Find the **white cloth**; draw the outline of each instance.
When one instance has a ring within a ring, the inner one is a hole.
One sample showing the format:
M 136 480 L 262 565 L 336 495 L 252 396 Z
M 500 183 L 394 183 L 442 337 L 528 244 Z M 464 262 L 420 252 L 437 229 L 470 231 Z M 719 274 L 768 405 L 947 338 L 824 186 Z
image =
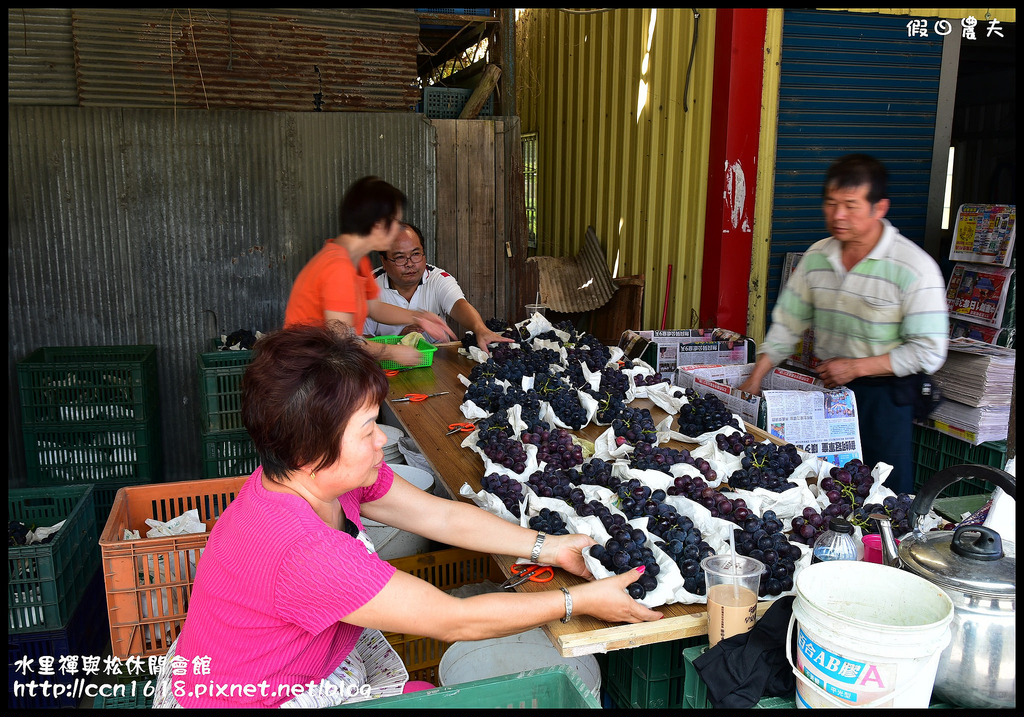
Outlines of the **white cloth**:
M 435 266 L 427 264 L 420 282 L 411 300 L 407 300 L 391 285 L 389 277 L 383 267 L 377 268 L 372 275 L 380 288 L 379 301 L 414 311 L 419 310 L 432 312 L 446 319 L 456 302 L 465 298 L 464 294 L 456 279 L 449 273 Z M 404 326 L 381 324 L 368 317 L 364 325 L 364 333 L 377 336 L 398 335 Z M 429 342 L 431 337 L 424 335 Z

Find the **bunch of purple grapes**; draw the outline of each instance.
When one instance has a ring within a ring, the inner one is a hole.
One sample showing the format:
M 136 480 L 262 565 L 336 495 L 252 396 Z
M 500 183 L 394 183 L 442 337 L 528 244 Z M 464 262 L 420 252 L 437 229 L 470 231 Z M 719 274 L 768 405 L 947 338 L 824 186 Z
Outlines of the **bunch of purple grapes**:
M 521 437 L 524 443 L 538 446 L 538 461 L 547 463 L 549 468 L 560 469 L 567 469 L 582 464 L 584 460 L 581 446 L 573 442 L 572 435 L 568 430 L 560 428 L 549 430 L 535 425 L 532 430 L 524 432 Z
M 734 532 L 737 553 L 759 560 L 764 564 L 759 587 L 759 596 L 777 595 L 792 590 L 795 564 L 802 554 L 800 548 L 790 544 L 782 530 L 783 524 L 774 511 L 768 510 L 760 517 L 754 516 L 747 519 Z
M 687 436 L 698 436 L 704 433 L 717 430 L 728 424 L 740 429 L 742 428 L 723 402 L 716 395 L 709 393 L 703 396 L 698 395 L 693 389 L 688 389 L 685 396 L 690 400 L 681 407 L 677 418 L 680 432 Z
M 549 468 L 542 471 L 535 471 L 527 481 L 530 488 L 539 496 L 547 498 L 558 498 L 568 501 L 570 492 L 574 486 L 571 480 L 565 471 Z
M 639 443 L 653 443 L 658 439 L 655 425 L 649 410 L 645 408 L 633 408 L 627 406 L 611 424 L 616 440 L 616 444 L 620 446 L 627 443 L 635 446 Z
M 734 472 L 728 479 L 729 486 L 735 489 L 752 490 L 757 487 L 780 493 L 797 485 L 786 480 L 801 462 L 796 446 L 789 444 L 779 446 L 773 443 L 756 443 L 745 447 L 740 469 Z
M 669 526 L 664 522 L 659 524 L 653 519 L 649 522 L 653 524 L 648 529 L 662 539 L 654 544 L 663 550 L 679 567 L 685 589 L 692 594 L 704 595 L 706 591 L 705 575 L 699 561 L 715 553 L 714 549 L 706 542 L 689 517 L 676 514 L 674 522 Z
M 599 458 L 594 458 L 584 463 L 578 468 L 570 472 L 574 483 L 578 485 L 595 485 L 605 487 L 615 492 L 621 481 L 618 477 L 612 475 L 612 468 L 611 464 Z
M 478 431 L 477 446 L 492 462 L 499 464 L 517 474 L 521 474 L 525 471 L 528 458 L 523 444 L 510 436 L 511 429 L 506 412 L 502 410 L 477 422 Z
M 569 533 L 562 514 L 545 507 L 540 510 L 538 514 L 529 519 L 529 526 L 531 529 L 544 532 L 549 535 L 568 535 Z
M 852 524 L 860 526 L 864 534 L 879 533 L 880 529 L 877 520 L 869 517 L 872 514 L 880 514 L 887 515 L 890 519 L 894 536 L 899 537 L 911 531 L 913 527 L 911 523 L 912 518 L 911 509 L 913 497 L 906 493 L 900 493 L 895 496 L 888 496 L 880 503 L 864 504 L 857 507 L 847 518 Z
M 802 514 L 792 518 L 790 541 L 807 545 L 812 547 L 817 537 L 827 529 L 827 519 L 813 507 L 804 507 Z
M 657 470 L 671 475 L 671 466 L 676 464 L 689 462 L 690 454 L 687 449 L 678 449 L 666 446 L 656 446 L 651 443 L 642 442 L 636 444 L 635 449 L 629 456 L 629 466 L 643 470 Z
M 841 467 L 833 467 L 828 475 L 818 483 L 819 491 L 824 492 L 829 501 L 829 506 L 825 508 L 824 513 L 825 517 L 846 517 L 858 506 L 863 504 L 866 497 L 870 492 L 874 482 L 871 472 L 871 468 L 858 459 L 853 459 Z
M 636 581 L 627 587 L 628 594 L 635 599 L 640 600 L 657 587 L 660 568 L 652 550 L 647 544 L 647 535 L 643 530 L 625 525 L 609 528 L 610 539 L 603 544 L 590 547 L 590 556 L 598 560 L 609 572 L 620 574 L 641 565 L 645 566 L 645 571 Z
M 753 515 L 742 498 L 731 499 L 710 486 L 704 478 L 687 476 L 677 477 L 667 491 L 668 495 L 679 495 L 698 503 L 708 509 L 712 516 L 729 520 L 740 525 Z
M 717 447 L 724 452 L 737 456 L 742 455 L 746 447 L 755 445 L 757 442 L 756 438 L 751 434 L 746 432 L 735 432 L 728 435 L 721 433 L 715 434 L 715 439 Z
M 521 517 L 520 505 L 523 499 L 522 486 L 519 482 L 505 475 L 492 473 L 484 476 L 481 481 L 483 489 L 497 496 L 508 510 L 517 518 Z
M 660 372 L 656 372 L 648 375 L 633 375 L 634 383 L 638 386 L 652 386 L 661 383 L 670 383 L 670 379 L 663 376 Z

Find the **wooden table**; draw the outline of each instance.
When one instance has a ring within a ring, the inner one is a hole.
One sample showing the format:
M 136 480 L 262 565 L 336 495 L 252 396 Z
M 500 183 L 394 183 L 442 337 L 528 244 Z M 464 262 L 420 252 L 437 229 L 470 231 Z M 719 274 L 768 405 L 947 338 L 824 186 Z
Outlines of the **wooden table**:
M 459 490 L 466 483 L 476 492 L 480 491 L 484 467 L 483 461 L 475 451 L 460 446 L 466 435 L 461 433 L 445 436 L 449 424 L 466 420 L 458 407 L 463 403 L 465 387 L 458 379 L 459 373 L 467 377 L 476 363 L 458 354 L 459 343 L 439 344 L 431 367 L 404 371 L 391 379 L 387 406 L 415 442 L 440 478 L 442 486 L 453 499 L 460 499 Z M 707 634 L 707 614 L 704 604 L 674 604 L 655 608 L 665 616 L 656 622 L 632 624 L 612 624 L 587 616 L 575 616 L 568 625 L 556 620 L 543 628 L 562 655 L 568 657 L 628 648 Z M 583 579 L 557 569 L 554 581 L 544 584 L 528 582 L 516 588 L 521 591 L 550 590 L 582 583 Z M 420 402 L 391 402 L 407 393 L 433 393 L 442 391 L 450 393 Z M 647 399 L 638 399 L 630 405 L 649 409 L 656 424 L 668 415 Z M 574 433 L 591 442 L 608 428 L 591 424 Z M 493 555 L 507 577 L 516 557 Z M 769 437 L 765 432 L 747 424 L 746 429 L 761 441 Z M 758 615 L 763 614 L 770 603 L 762 601 L 758 605 Z M 692 444 L 675 444 L 675 447 L 694 448 Z

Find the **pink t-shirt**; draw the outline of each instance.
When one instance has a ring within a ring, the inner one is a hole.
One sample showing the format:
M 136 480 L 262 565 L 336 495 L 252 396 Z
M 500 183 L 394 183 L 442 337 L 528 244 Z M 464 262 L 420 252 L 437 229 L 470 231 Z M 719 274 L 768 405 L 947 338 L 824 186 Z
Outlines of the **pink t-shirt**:
M 277 687 L 318 683 L 334 671 L 352 650 L 363 628 L 341 622 L 346 616 L 376 596 L 396 571 L 393 566 L 368 552 L 361 541 L 326 525 L 307 502 L 297 495 L 269 491 L 261 484 L 262 469 L 258 467 L 217 521 L 197 567 L 194 584 L 176 653 L 188 660 L 187 675 L 172 677 L 173 694 L 183 707 L 275 707 L 293 697 Z M 339 498 L 347 519 L 362 528 L 358 505 L 383 497 L 393 484 L 393 470 L 382 464 L 375 484 L 349 492 Z M 214 695 L 195 696 L 199 689 Z M 204 662 L 210 671 L 202 675 Z

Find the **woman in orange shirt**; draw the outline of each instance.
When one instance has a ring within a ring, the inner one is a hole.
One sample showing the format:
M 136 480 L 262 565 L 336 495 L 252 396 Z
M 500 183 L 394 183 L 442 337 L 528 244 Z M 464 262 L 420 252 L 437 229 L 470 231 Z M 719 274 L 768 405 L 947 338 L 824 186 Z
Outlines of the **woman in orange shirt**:
M 418 324 L 433 338 L 456 338 L 445 322 L 434 313 L 422 311 L 413 311 L 378 301 L 379 289 L 371 274 L 373 269 L 368 256 L 371 251 L 387 251 L 400 232 L 402 215 L 407 200 L 402 192 L 383 180 L 369 175 L 355 182 L 342 199 L 340 235 L 325 241 L 324 245 L 299 273 L 293 285 L 286 309 L 285 328 L 302 324 L 329 325 L 342 334 L 352 332 L 361 336 L 366 317 L 385 324 Z M 378 360 L 391 360 L 404 365 L 416 365 L 422 360 L 417 347 L 364 342 L 365 349 Z

